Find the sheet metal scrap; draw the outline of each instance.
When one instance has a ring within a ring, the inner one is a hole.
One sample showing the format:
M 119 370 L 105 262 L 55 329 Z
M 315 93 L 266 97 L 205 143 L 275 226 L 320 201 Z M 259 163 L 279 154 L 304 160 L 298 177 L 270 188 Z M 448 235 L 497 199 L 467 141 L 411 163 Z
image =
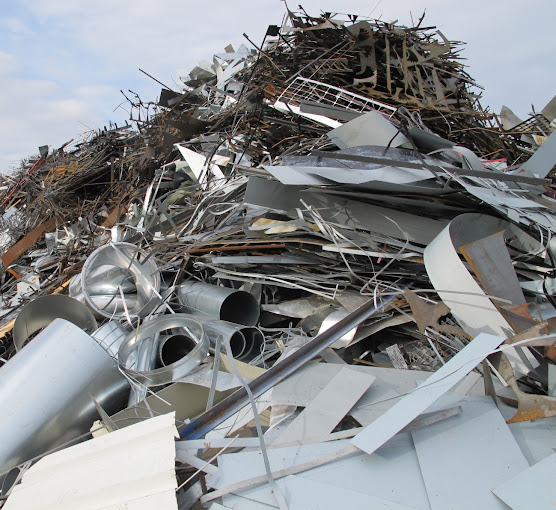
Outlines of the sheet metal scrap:
M 288 13 L 283 27 L 270 26 L 263 43 L 229 47 L 183 76 L 180 91 L 163 90 L 158 104 L 128 95 L 132 123 L 122 127 L 111 125 L 30 160 L 2 185 L 1 254 L 0 360 L 11 371 L 32 343 L 40 321 L 26 317 L 49 295 L 70 294 L 74 308 L 86 310 L 100 329 L 85 333 L 89 346 L 117 365 L 131 388 L 119 401 L 89 401 L 87 391 L 74 397 L 111 431 L 174 410 L 182 438 L 179 449 L 178 491 L 180 502 L 209 501 L 223 494 L 223 503 L 242 508 L 244 489 L 252 502 L 284 506 L 274 495 L 285 492 L 293 509 L 332 486 L 334 490 L 319 503 L 337 508 L 336 494 L 355 502 L 363 486 L 366 500 L 388 508 L 439 508 L 435 494 L 466 502 L 448 482 L 440 490 L 423 437 L 436 434 L 443 453 L 459 459 L 471 451 L 488 452 L 489 468 L 465 488 L 475 499 L 493 504 L 491 489 L 505 483 L 504 473 L 520 474 L 525 455 L 551 453 L 548 440 L 532 449 L 519 442 L 531 432 L 519 421 L 544 418 L 543 437 L 550 437 L 554 403 L 547 366 L 554 362 L 553 322 L 556 317 L 554 238 L 556 221 L 550 166 L 556 159 L 551 125 L 539 118 L 523 125 L 506 110 L 499 130 L 496 117 L 481 108 L 477 86 L 460 61 L 461 45 L 420 21 L 413 27 L 329 14 L 313 17 L 302 11 Z M 375 422 L 395 415 L 401 432 L 381 447 L 380 464 L 347 441 Z M 445 389 L 435 377 L 456 366 L 447 376 L 456 386 L 422 417 L 418 417 L 429 376 L 438 397 Z M 478 349 L 485 356 L 500 343 L 512 365 L 494 359 L 467 375 L 473 362 L 457 363 Z M 261 454 L 260 434 L 270 449 L 276 484 L 249 455 Z M 475 422 L 498 431 L 492 456 Z M 69 316 L 52 301 L 44 324 Z M 16 354 L 11 330 L 17 317 L 17 333 L 29 343 Z M 343 465 L 331 481 L 320 467 L 332 462 Z M 20 470 L 10 472 L 1 496 L 4 500 Z M 303 449 L 301 465 L 287 448 Z M 457 440 L 444 446 L 445 429 Z M 12 465 L 0 465 L 0 479 Z M 256 486 L 272 484 L 272 493 Z M 552 116 L 550 104 L 541 115 Z

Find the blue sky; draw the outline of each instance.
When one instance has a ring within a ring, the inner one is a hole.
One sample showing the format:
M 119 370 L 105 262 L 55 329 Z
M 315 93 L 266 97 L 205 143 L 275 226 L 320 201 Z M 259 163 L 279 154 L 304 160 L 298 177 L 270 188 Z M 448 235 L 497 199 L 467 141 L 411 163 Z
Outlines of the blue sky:
M 110 120 L 123 124 L 129 115 L 117 106 L 124 100 L 119 89 L 136 91 L 144 101 L 156 100 L 161 87 L 139 72 L 140 67 L 168 85 L 173 85 L 173 79 L 204 59 L 209 60 L 231 42 L 236 47 L 246 42 L 241 33 L 246 33 L 259 44 L 269 24 L 280 24 L 285 11 L 282 0 L 215 0 L 203 2 L 186 0 L 97 0 L 93 2 L 78 0 L 5 0 L 0 17 L 0 171 L 6 172 L 23 158 L 35 153 L 40 144 L 56 148 L 72 138 L 78 141 L 86 130 L 102 127 Z M 454 1 L 450 0 L 381 0 L 362 1 L 298 0 L 288 2 L 293 11 L 300 2 L 310 15 L 326 11 L 354 13 L 411 25 L 411 13 L 416 20 L 426 7 L 426 25 L 436 25 L 450 40 L 462 40 L 468 43 L 463 53 L 469 65 L 468 72 L 486 89 L 482 103 L 497 112 L 504 103 L 525 119 L 532 102 L 539 111 L 556 93 L 556 67 L 554 63 L 556 3 L 551 0 L 481 0 Z

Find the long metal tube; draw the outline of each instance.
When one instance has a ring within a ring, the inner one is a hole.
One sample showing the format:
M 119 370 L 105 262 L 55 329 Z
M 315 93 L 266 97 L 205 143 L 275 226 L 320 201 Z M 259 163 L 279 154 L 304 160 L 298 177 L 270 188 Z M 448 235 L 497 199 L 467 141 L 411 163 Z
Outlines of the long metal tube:
M 231 322 L 248 326 L 253 326 L 257 324 L 259 317 L 259 304 L 255 297 L 248 292 L 199 282 L 185 282 L 177 288 L 177 297 L 180 303 L 193 313 L 203 313 L 217 319 Z
M 0 481 L 5 473 L 15 466 L 89 432 L 92 422 L 99 417 L 93 398 L 111 415 L 125 406 L 129 391 L 129 385 L 108 353 L 91 337 L 71 322 L 58 318 L 53 321 L 4 365 L 0 369 L 0 408 L 2 412 L 0 422 Z
M 252 381 L 249 386 L 255 398 L 261 395 L 297 370 L 344 335 L 393 301 L 396 296 L 392 295 L 380 300 L 380 305 L 376 308 L 372 299 L 364 304 L 295 352 Z M 194 420 L 179 429 L 180 439 L 197 439 L 203 437 L 209 432 L 249 403 L 249 398 L 245 389 L 241 388 L 217 404 Z

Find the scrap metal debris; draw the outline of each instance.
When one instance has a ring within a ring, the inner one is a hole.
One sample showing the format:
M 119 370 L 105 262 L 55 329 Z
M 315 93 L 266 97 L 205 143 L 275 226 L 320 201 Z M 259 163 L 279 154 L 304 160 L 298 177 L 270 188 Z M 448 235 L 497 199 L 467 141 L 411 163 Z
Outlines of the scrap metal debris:
M 4 178 L 1 189 L 0 365 L 0 508 L 116 508 L 202 508 L 338 508 L 430 509 L 461 508 L 549 508 L 556 441 L 554 384 L 556 295 L 556 197 L 552 173 L 556 163 L 555 100 L 523 122 L 506 106 L 498 116 L 480 107 L 480 89 L 462 64 L 461 45 L 420 19 L 414 27 L 329 13 L 311 17 L 300 7 L 299 13 L 288 10 L 282 26 L 270 26 L 261 45 L 247 39 L 238 49 L 229 46 L 182 77 L 179 90 L 163 89 L 156 104 L 129 94 L 130 122 L 88 133 L 82 141 L 51 150 L 45 145 L 14 174 Z M 168 469 L 168 439 L 176 428 L 175 469 Z M 519 493 L 535 481 L 535 492 Z

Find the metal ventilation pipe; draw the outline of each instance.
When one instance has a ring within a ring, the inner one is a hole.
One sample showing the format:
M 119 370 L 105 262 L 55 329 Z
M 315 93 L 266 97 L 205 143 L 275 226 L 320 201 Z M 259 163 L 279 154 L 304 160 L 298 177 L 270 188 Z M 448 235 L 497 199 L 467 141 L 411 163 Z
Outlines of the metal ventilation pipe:
M 244 291 L 197 282 L 186 282 L 177 287 L 177 297 L 181 305 L 182 305 L 192 313 L 204 313 L 213 318 L 221 320 L 249 326 L 253 326 L 257 324 L 259 317 L 259 304 L 255 297 L 249 293 Z
M 114 358 L 117 359 L 118 351 L 120 346 L 129 334 L 129 329 L 122 324 L 116 321 L 109 321 L 95 331 L 92 336 L 107 353 Z
M 158 360 L 161 366 L 167 366 L 182 359 L 195 349 L 197 342 L 187 335 L 181 334 L 177 334 L 173 335 L 168 335 L 161 337 L 158 348 Z

